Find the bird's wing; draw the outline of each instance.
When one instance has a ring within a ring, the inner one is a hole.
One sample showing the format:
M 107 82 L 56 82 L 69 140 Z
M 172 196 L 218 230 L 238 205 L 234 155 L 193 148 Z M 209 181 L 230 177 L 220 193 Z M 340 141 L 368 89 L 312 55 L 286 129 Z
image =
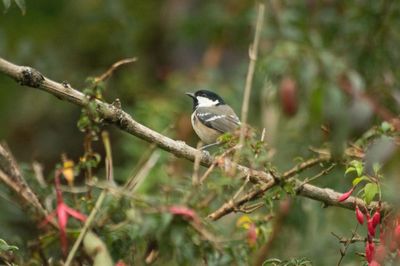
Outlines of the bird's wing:
M 240 124 L 240 120 L 235 113 L 232 108 L 227 105 L 218 105 L 220 106 L 206 107 L 199 107 L 196 111 L 196 116 L 201 122 L 207 126 L 216 130 L 222 133 L 231 132 L 235 130 Z

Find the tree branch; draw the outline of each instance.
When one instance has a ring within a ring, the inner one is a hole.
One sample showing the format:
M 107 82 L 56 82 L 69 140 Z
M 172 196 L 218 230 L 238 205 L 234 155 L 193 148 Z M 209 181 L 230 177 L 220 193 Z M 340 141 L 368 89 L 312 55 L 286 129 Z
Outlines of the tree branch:
M 182 141 L 175 141 L 135 121 L 132 117 L 117 106 L 96 100 L 97 108 L 99 113 L 105 121 L 118 127 L 122 130 L 128 133 L 146 141 L 155 144 L 162 149 L 173 154 L 178 157 L 182 157 L 193 162 L 196 157 L 200 158 L 200 164 L 206 167 L 211 165 L 214 161 L 213 157 L 206 153 L 189 146 Z M 53 95 L 61 100 L 68 101 L 81 107 L 88 103 L 84 94 L 74 89 L 68 84 L 56 82 L 44 76 L 38 71 L 30 67 L 16 65 L 3 59 L 0 56 L 0 71 L 12 78 L 22 85 L 40 89 Z M 355 209 L 355 200 L 359 206 L 364 206 L 364 202 L 360 199 L 352 197 L 343 202 L 337 202 L 338 198 L 341 194 L 329 189 L 324 189 L 308 184 L 303 184 L 299 190 L 298 194 L 302 196 L 323 202 L 327 204 L 350 209 Z M 253 190 L 248 194 L 237 200 L 235 204 L 238 202 L 244 203 L 260 196 L 267 190 L 272 187 L 279 184 L 279 180 L 270 173 L 251 169 L 245 166 L 235 164 L 235 166 L 241 173 L 242 178 L 249 176 L 251 181 L 258 183 L 260 187 Z M 387 203 L 383 203 L 381 209 L 383 212 L 387 211 L 391 208 Z M 234 210 L 234 208 L 225 208 L 224 215 Z M 379 204 L 374 201 L 369 207 L 376 208 Z M 294 179 L 297 185 L 302 185 L 301 180 Z M 227 158 L 225 163 L 230 163 Z
M 23 206 L 29 206 L 33 207 L 40 216 L 40 218 L 46 217 L 48 213 L 44 208 L 36 195 L 31 189 L 28 185 L 23 177 L 15 160 L 11 153 L 8 149 L 5 144 L 0 143 L 0 180 L 13 190 L 17 195 L 23 202 Z

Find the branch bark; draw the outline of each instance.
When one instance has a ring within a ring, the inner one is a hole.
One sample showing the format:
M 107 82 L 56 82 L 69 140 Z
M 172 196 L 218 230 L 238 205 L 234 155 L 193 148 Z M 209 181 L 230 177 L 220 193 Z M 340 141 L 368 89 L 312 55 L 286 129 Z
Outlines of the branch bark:
M 15 159 L 11 153 L 8 149 L 5 144 L 0 143 L 0 180 L 13 190 L 19 198 L 23 203 L 22 206 L 29 206 L 33 207 L 40 216 L 42 218 L 47 216 L 47 212 L 42 205 L 36 195 L 31 189 L 26 182 L 21 173 Z
M 197 157 L 200 158 L 200 164 L 204 166 L 209 166 L 213 163 L 214 158 L 206 153 L 189 146 L 182 141 L 175 141 L 135 121 L 130 115 L 124 112 L 119 106 L 96 100 L 97 109 L 104 121 L 114 125 L 126 132 L 148 142 L 156 144 L 160 148 L 179 157 L 184 158 L 193 162 Z M 56 82 L 44 76 L 38 71 L 30 67 L 16 65 L 0 57 L 0 71 L 15 80 L 21 85 L 39 89 L 51 94 L 62 100 L 67 101 L 81 107 L 88 103 L 84 94 L 72 88 L 69 84 Z M 341 194 L 330 189 L 324 189 L 308 184 L 302 184 L 300 180 L 295 179 L 296 184 L 302 185 L 297 194 L 305 197 L 323 202 L 326 204 L 351 209 L 355 209 L 355 202 L 363 206 L 363 200 L 352 197 L 343 202 L 337 202 L 337 199 Z M 235 164 L 236 169 L 241 172 L 243 178 L 250 176 L 252 181 L 260 184 L 260 188 L 255 188 L 252 192 L 237 201 L 245 203 L 260 196 L 268 189 L 279 184 L 279 180 L 270 173 L 251 169 L 245 166 Z M 226 209 L 219 217 L 234 211 L 234 205 Z M 390 207 L 388 204 L 383 204 L 381 208 L 382 212 L 389 211 Z M 369 206 L 375 208 L 379 205 L 376 201 Z

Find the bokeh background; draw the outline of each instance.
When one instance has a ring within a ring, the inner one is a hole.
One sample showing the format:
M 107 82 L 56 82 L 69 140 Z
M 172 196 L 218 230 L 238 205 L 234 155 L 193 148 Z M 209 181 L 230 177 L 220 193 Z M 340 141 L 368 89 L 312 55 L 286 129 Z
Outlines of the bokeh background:
M 86 78 L 100 75 L 113 63 L 123 58 L 138 57 L 138 62 L 119 68 L 106 83 L 105 100 L 111 102 L 119 97 L 123 108 L 141 123 L 157 131 L 195 146 L 198 141 L 190 126 L 191 101 L 183 93 L 204 88 L 217 92 L 240 114 L 243 92 L 249 59 L 249 45 L 253 40 L 256 11 L 255 1 L 214 0 L 118 1 L 109 0 L 65 1 L 28 0 L 25 16 L 15 5 L 0 15 L 0 56 L 17 64 L 32 66 L 56 81 L 64 81 L 81 90 L 87 86 Z M 377 1 L 286 1 L 266 0 L 266 11 L 252 93 L 248 123 L 259 131 L 265 128 L 271 155 L 270 160 L 281 172 L 296 164 L 296 158 L 312 156 L 309 146 L 331 148 L 333 153 L 340 154 L 348 142 L 356 139 L 368 129 L 396 116 L 399 110 L 400 45 L 400 2 L 387 0 Z M 4 75 L 0 75 L 0 139 L 6 141 L 23 168 L 29 170 L 32 160 L 43 164 L 45 177 L 51 174 L 62 153 L 75 160 L 81 156 L 83 135 L 76 126 L 81 110 L 44 92 L 20 86 Z M 317 265 L 331 265 L 340 257 L 338 241 L 329 233 L 348 234 L 356 221 L 349 218 L 349 211 L 336 208 L 322 209 L 320 203 L 305 199 L 296 199 L 281 234 L 270 256 L 285 259 L 296 257 L 307 257 Z M 116 180 L 121 183 L 127 180 L 149 144 L 106 125 L 111 135 Z M 7 200 L 7 190 L 2 186 L 0 202 L 0 237 L 12 243 L 22 243 L 37 233 L 22 211 Z M 143 189 L 143 193 L 165 193 L 160 187 L 176 184 L 190 177 L 191 165 L 163 152 L 161 158 Z M 350 186 L 350 180 L 344 178 L 343 169 L 338 169 L 327 177 L 318 181 L 318 185 L 342 191 Z M 361 259 L 350 254 L 363 251 L 363 245 L 354 245 L 349 252 L 346 265 L 359 265 Z M 329 135 L 321 129 L 321 125 L 329 127 Z M 395 150 L 389 158 L 397 158 Z M 97 149 L 103 154 L 101 142 Z M 397 177 L 392 171 L 388 178 Z

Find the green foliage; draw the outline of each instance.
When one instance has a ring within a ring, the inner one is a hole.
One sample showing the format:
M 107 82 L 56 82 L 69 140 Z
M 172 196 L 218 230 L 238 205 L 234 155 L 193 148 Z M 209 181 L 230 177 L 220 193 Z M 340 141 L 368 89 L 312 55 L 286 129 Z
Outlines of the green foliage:
M 378 185 L 373 183 L 369 183 L 365 185 L 364 190 L 364 195 L 363 197 L 366 203 L 369 204 L 375 197 L 378 193 Z
M 279 259 L 270 259 L 266 260 L 263 264 L 263 266 L 312 266 L 313 264 L 308 259 L 304 258 L 299 258 L 301 259 L 295 259 L 285 260 L 283 261 Z
M 355 187 L 364 181 L 363 188 L 359 191 L 363 191 L 362 197 L 368 205 L 374 199 L 379 193 L 379 186 L 377 182 L 380 182 L 383 177 L 379 172 L 381 168 L 380 163 L 373 163 L 373 176 L 364 174 L 364 164 L 362 161 L 352 160 L 348 165 L 345 172 L 345 175 L 352 173 L 356 174 L 356 176 L 352 182 L 353 187 Z
M 339 243 L 333 243 L 330 231 L 346 236 L 355 222 L 350 212 L 336 208 L 320 208 L 320 204 L 297 197 L 293 180 L 285 181 L 245 207 L 258 207 L 249 216 L 257 229 L 257 242 L 251 247 L 247 240 L 248 229 L 236 225 L 242 213 L 231 214 L 214 223 L 204 218 L 230 200 L 242 188 L 240 196 L 258 186 L 232 175 L 228 166 L 218 165 L 199 187 L 192 184 L 193 165 L 163 151 L 135 193 L 123 189 L 125 182 L 140 173 L 152 149 L 147 143 L 103 124 L 97 110 L 96 98 L 110 103 L 119 98 L 123 108 L 137 121 L 172 138 L 196 146 L 197 139 L 190 127 L 191 104 L 183 92 L 204 88 L 216 91 L 239 113 L 248 63 L 248 48 L 253 36 L 252 28 L 256 13 L 253 1 L 219 1 L 135 1 L 39 1 L 29 7 L 25 17 L 11 3 L 16 3 L 24 14 L 26 3 L 22 0 L 2 0 L 6 12 L 0 18 L 0 53 L 16 63 L 33 66 L 54 80 L 65 80 L 87 96 L 80 114 L 78 108 L 55 99 L 45 93 L 21 87 L 0 74 L 0 119 L 4 125 L 0 130 L 0 137 L 8 142 L 19 162 L 25 162 L 23 172 L 29 184 L 45 204 L 54 206 L 53 174 L 64 152 L 75 162 L 75 187 L 64 186 L 64 197 L 68 204 L 87 214 L 91 211 L 100 189 L 109 188 L 110 193 L 93 225 L 94 231 L 105 243 L 115 261 L 122 259 L 127 263 L 142 265 L 153 248 L 159 253 L 154 265 L 200 264 L 217 265 L 249 265 L 272 234 L 274 217 L 279 214 L 279 202 L 290 197 L 295 203 L 282 223 L 282 229 L 270 250 L 273 257 L 284 258 L 267 260 L 272 265 L 336 265 L 339 255 Z M 397 141 L 398 133 L 389 118 L 398 113 L 397 92 L 400 78 L 399 53 L 400 4 L 395 1 L 356 2 L 352 1 L 268 1 L 252 91 L 248 120 L 254 132 L 246 136 L 246 144 L 240 151 L 239 162 L 255 169 L 280 174 L 293 166 L 319 154 L 311 151 L 322 149 L 333 154 L 337 166 L 329 175 L 313 180 L 312 184 L 340 191 L 347 191 L 350 185 L 357 187 L 354 194 L 369 203 L 373 200 L 388 200 L 399 203 L 397 176 L 400 157 L 396 148 L 384 146 L 379 147 L 383 154 L 374 158 L 370 148 L 381 139 Z M 38 229 L 30 214 L 19 211 L 9 202 L 15 202 L 7 189 L 0 188 L 0 236 L 19 247 L 20 266 L 31 262 L 42 263 L 39 253 L 56 260 L 61 258 L 57 231 L 50 228 Z M 115 184 L 105 183 L 104 148 L 97 139 L 105 126 L 110 133 Z M 89 75 L 97 76 L 120 58 L 138 56 L 136 65 L 119 67 L 107 81 L 99 82 L 94 78 L 84 79 Z M 195 229 L 192 221 L 166 211 L 170 205 L 183 205 L 193 210 L 200 217 L 202 233 Z M 238 134 L 226 134 L 220 138 L 226 144 L 209 150 L 212 155 L 234 158 L 234 151 L 226 152 L 238 142 Z M 353 251 L 347 253 L 343 264 L 360 263 L 354 252 L 364 252 L 364 247 L 354 245 Z M 312 169 L 295 175 L 302 181 L 317 174 L 327 165 L 317 165 Z M 31 167 L 33 158 L 43 165 L 44 187 Z M 292 97 L 284 97 L 284 79 L 294 81 Z M 68 235 L 72 241 L 77 235 L 80 224 L 74 221 L 69 227 Z M 289 115 L 284 110 L 289 98 L 298 106 L 296 113 Z M 344 152 L 346 147 L 355 149 L 358 156 L 351 156 Z M 90 264 L 86 256 L 78 252 L 77 257 Z M 206 239 L 204 231 L 217 239 Z M 200 167 L 199 177 L 207 170 Z M 265 127 L 265 139 L 259 135 Z M 93 178 L 89 183 L 86 176 L 90 174 Z
M 0 252 L 10 251 L 14 251 L 18 250 L 18 247 L 16 246 L 7 244 L 6 240 L 0 239 Z

